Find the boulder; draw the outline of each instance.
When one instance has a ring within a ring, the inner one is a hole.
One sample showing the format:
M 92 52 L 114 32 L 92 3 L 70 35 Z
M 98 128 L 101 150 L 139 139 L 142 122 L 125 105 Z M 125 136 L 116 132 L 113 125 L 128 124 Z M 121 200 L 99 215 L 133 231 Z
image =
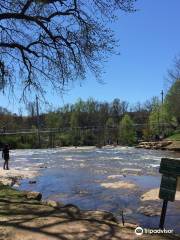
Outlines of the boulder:
M 7 186 L 19 186 L 19 182 L 17 177 L 3 177 L 1 178 L 0 176 L 0 183 Z
M 8 178 L 3 178 L 1 179 L 0 180 L 0 184 L 2 184 L 8 186 L 12 186 L 13 184 L 13 180 Z
M 166 147 L 172 143 L 172 141 L 153 141 L 151 142 L 141 142 L 135 147 L 138 148 L 153 149 L 165 149 Z
M 153 205 L 149 205 L 147 206 L 141 206 L 140 209 L 139 207 L 137 211 L 140 213 L 145 215 L 148 216 L 152 217 L 153 216 L 160 216 L 161 214 L 161 207 L 158 207 Z
M 143 201 L 161 201 L 159 197 L 159 188 L 154 188 L 156 189 L 151 189 L 143 194 L 142 196 L 141 194 L 140 200 Z M 175 196 L 175 200 L 178 201 L 180 201 L 180 191 L 177 191 Z
M 86 219 L 93 219 L 101 221 L 107 221 L 118 222 L 117 220 L 111 212 L 103 211 L 86 211 L 82 213 L 82 217 Z
M 57 202 L 53 200 L 49 200 L 45 201 L 42 201 L 43 204 L 50 206 L 54 208 L 58 208 L 58 209 L 65 206 L 63 205 L 65 204 L 63 204 L 59 202 Z
M 42 194 L 39 192 L 27 192 L 26 195 L 27 199 L 33 200 L 37 200 L 40 201 L 42 197 Z
M 137 175 L 141 173 L 142 171 L 142 169 L 137 168 L 139 169 L 135 168 L 123 168 L 122 171 L 124 173 L 133 174 L 137 174 Z
M 136 189 L 138 186 L 133 183 L 129 182 L 121 181 L 116 181 L 118 182 L 113 182 L 107 183 L 107 182 L 99 184 L 102 186 L 102 187 L 112 189 L 129 189 L 136 190 Z
M 76 218 L 80 217 L 81 212 L 79 208 L 75 205 L 71 204 L 68 204 L 66 205 L 62 208 L 61 209 L 69 215 L 74 218 Z

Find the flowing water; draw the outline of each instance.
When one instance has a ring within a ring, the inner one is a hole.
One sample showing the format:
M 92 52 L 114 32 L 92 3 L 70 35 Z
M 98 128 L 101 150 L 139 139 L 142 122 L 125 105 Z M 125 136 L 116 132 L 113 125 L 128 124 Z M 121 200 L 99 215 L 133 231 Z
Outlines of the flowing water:
M 149 201 L 142 202 L 140 199 L 141 195 L 151 189 L 159 187 L 162 175 L 158 173 L 161 157 L 180 157 L 180 154 L 166 151 L 148 150 L 138 149 L 127 147 L 107 147 L 100 149 L 89 147 L 83 148 L 66 148 L 35 150 L 17 150 L 12 152 L 11 167 L 18 169 L 38 170 L 39 174 L 35 179 L 37 184 L 29 184 L 29 180 L 23 180 L 19 188 L 22 189 L 42 192 L 44 199 L 51 199 L 65 203 L 70 203 L 75 204 L 82 209 L 98 210 L 99 209 L 113 212 L 117 218 L 121 219 L 121 212 L 124 212 L 125 221 L 137 223 L 141 226 L 146 227 L 158 227 L 159 221 L 159 216 L 146 216 L 137 209 L 142 206 L 150 208 L 155 208 L 161 210 L 162 201 Z M 165 227 L 180 233 L 180 201 L 169 203 L 168 208 Z M 124 182 L 132 184 L 130 188 L 123 188 L 120 184 Z

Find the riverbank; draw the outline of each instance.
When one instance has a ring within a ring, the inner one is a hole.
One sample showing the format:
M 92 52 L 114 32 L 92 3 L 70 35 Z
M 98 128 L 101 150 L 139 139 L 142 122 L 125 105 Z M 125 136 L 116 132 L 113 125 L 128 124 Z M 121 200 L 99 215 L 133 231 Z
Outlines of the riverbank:
M 0 184 L 6 185 L 9 186 L 19 186 L 19 181 L 23 179 L 30 179 L 36 177 L 38 175 L 38 171 L 27 169 L 24 170 L 20 169 L 12 169 L 8 171 L 6 171 L 2 169 L 0 169 Z
M 180 239 L 179 235 L 165 234 L 143 235 L 139 238 L 135 233 L 135 228 L 137 227 L 135 224 L 125 223 L 124 227 L 121 222 L 120 224 L 111 213 L 100 211 L 81 211 L 77 206 L 69 204 L 67 205 L 57 204 L 53 201 L 48 201 L 46 202 L 34 199 L 33 197 L 28 197 L 28 193 L 25 191 L 19 191 L 11 188 L 0 183 L 0 240 L 27 240 L 34 239 L 43 240 L 47 239 L 51 240 L 55 240 L 59 239 L 64 240 L 97 240 L 101 239 L 105 240 L 134 239 L 155 239 L 159 240 L 174 239 Z
M 101 240 L 138 239 L 152 239 L 156 238 L 157 240 L 176 239 L 180 239 L 180 236 L 169 234 L 143 235 L 140 237 L 135 234 L 135 230 L 138 225 L 125 222 L 124 226 L 116 219 L 112 213 L 105 211 L 85 211 L 80 209 L 76 206 L 71 204 L 64 205 L 63 203 L 50 200 L 41 200 L 42 194 L 40 193 L 24 191 L 20 191 L 12 188 L 13 185 L 17 185 L 20 180 L 24 178 L 31 178 L 38 175 L 37 171 L 15 170 L 6 171 L 2 170 L 0 172 L 0 240 L 30 240 L 34 239 L 43 240 L 55 240 L 59 239 L 64 240 Z
M 164 140 L 162 141 L 153 141 L 145 142 L 141 142 L 135 147 L 138 148 L 148 149 L 159 150 L 164 150 L 175 151 L 180 152 L 180 141 L 170 140 Z
M 138 148 L 146 149 L 159 150 L 164 150 L 175 151 L 180 152 L 180 140 L 170 140 L 166 139 L 168 140 L 156 141 L 142 141 L 137 144 L 138 145 L 133 145 L 133 147 Z M 103 145 L 85 146 L 87 145 L 81 146 L 62 146 L 64 147 L 57 146 L 53 148 L 53 149 L 61 149 L 62 151 L 65 150 L 72 150 L 76 149 L 81 150 L 90 150 L 103 148 L 104 149 L 108 148 L 125 147 L 132 147 L 127 145 L 120 146 L 122 145 L 111 144 L 113 145 Z M 16 150 L 25 150 L 29 149 L 38 150 L 38 148 L 16 148 Z M 52 148 L 41 148 L 42 150 L 47 149 L 52 149 Z

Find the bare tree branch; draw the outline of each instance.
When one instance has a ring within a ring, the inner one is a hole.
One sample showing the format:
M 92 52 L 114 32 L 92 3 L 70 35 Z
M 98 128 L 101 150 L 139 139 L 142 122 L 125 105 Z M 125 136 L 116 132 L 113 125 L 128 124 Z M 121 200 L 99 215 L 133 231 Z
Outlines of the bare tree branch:
M 114 19 L 113 13 L 118 9 L 129 12 L 134 11 L 134 6 L 135 0 L 92 0 L 90 1 L 78 0 L 8 0 L 0 0 L 0 84 L 4 87 L 6 83 L 19 84 L 24 87 L 24 96 L 27 89 L 34 89 L 43 92 L 45 87 L 45 82 L 49 87 L 49 82 L 57 91 L 63 91 L 64 87 L 71 81 L 78 79 L 84 79 L 88 70 L 92 71 L 98 77 L 101 71 L 101 64 L 107 58 L 109 54 L 113 53 L 117 44 L 112 31 L 106 27 L 106 20 L 110 19 Z
M 28 9 L 32 3 L 34 1 L 32 0 L 27 0 L 26 4 L 24 5 L 22 10 L 21 13 L 24 14 L 25 14 L 25 13 Z

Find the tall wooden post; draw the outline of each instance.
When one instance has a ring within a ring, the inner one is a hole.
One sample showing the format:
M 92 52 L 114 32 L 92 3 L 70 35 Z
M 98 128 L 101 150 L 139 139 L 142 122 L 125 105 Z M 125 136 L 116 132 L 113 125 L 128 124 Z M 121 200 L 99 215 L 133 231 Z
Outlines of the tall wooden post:
M 166 200 L 164 200 L 163 203 L 161 215 L 160 220 L 159 227 L 160 229 L 164 229 L 164 225 L 165 221 L 166 213 L 168 201 Z
M 162 89 L 161 94 L 162 97 L 161 98 L 162 106 L 164 102 L 164 93 Z
M 164 135 L 164 118 L 163 109 L 164 97 L 164 93 L 162 89 L 161 94 L 161 105 L 162 103 L 161 108 L 161 112 L 162 116 L 161 125 L 162 123 L 161 127 L 162 131 L 162 135 Z

